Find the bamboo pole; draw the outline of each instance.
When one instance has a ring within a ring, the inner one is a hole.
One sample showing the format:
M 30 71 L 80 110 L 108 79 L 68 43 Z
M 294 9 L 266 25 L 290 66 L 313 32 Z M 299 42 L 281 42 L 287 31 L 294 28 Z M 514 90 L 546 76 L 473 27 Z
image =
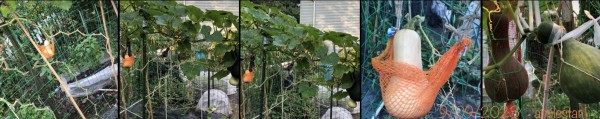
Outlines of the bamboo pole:
M 546 116 L 545 110 L 547 106 L 548 97 L 548 93 L 549 89 L 548 90 L 549 81 L 551 78 L 551 73 L 553 61 L 554 52 L 554 47 L 550 47 L 549 59 L 547 65 L 546 73 L 543 78 L 544 82 L 543 98 L 542 103 L 541 118 L 544 119 Z

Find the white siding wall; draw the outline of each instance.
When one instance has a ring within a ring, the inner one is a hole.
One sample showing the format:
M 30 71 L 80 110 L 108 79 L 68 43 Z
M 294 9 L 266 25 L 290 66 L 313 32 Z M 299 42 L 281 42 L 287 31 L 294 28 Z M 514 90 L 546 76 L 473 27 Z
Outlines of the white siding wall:
M 300 4 L 300 23 L 305 24 L 311 24 L 315 27 L 324 31 L 334 31 L 348 33 L 359 38 L 360 34 L 360 1 L 317 1 L 303 0 Z M 313 2 L 315 2 L 315 8 L 314 10 L 315 16 L 313 16 L 313 6 Z M 313 17 L 315 18 L 313 24 Z
M 216 1 L 218 0 L 212 1 L 191 1 L 187 0 L 185 1 L 177 1 L 177 2 L 188 5 L 193 5 L 203 10 L 203 11 L 208 9 L 211 10 L 221 10 L 225 11 L 232 12 L 234 15 L 239 16 L 239 9 L 240 11 L 239 1 L 235 0 L 222 0 Z

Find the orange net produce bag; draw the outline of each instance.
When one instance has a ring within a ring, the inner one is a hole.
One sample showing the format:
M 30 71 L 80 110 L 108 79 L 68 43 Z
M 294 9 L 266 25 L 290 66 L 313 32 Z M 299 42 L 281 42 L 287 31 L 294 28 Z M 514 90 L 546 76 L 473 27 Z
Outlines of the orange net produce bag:
M 386 48 L 382 54 L 372 59 L 372 65 L 379 75 L 380 86 L 385 107 L 390 114 L 398 118 L 418 118 L 424 116 L 432 107 L 440 88 L 450 77 L 457 64 L 459 57 L 460 59 L 459 53 L 465 50 L 465 48 L 471 44 L 471 39 L 467 37 L 457 43 L 439 59 L 429 71 L 424 71 L 410 64 L 402 62 L 402 63 L 394 61 L 393 41 L 394 37 L 389 38 Z

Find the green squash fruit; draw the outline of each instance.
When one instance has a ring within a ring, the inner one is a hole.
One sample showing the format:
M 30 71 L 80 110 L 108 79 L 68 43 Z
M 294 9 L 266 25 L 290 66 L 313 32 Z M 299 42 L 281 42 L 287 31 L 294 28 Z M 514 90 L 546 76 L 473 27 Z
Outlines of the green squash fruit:
M 557 29 L 558 31 L 558 27 L 554 27 L 555 23 L 554 23 L 550 21 L 545 21 L 547 22 L 542 22 L 535 30 L 535 31 L 537 34 L 537 39 L 540 43 L 547 44 L 552 42 L 553 38 L 550 37 L 552 37 L 552 33 L 553 29 Z
M 586 103 L 587 104 L 600 102 L 600 80 L 595 78 L 600 78 L 600 50 L 588 45 L 572 39 L 563 42 L 562 45 L 562 57 L 565 62 L 560 61 L 560 59 L 555 59 L 560 62 L 559 68 L 559 79 L 560 85 L 566 94 L 578 100 L 582 103 Z
M 361 101 L 361 80 L 360 73 L 358 72 L 352 72 L 352 78 L 354 82 L 351 88 L 346 89 L 347 92 L 349 92 L 349 95 L 351 99 L 357 101 Z

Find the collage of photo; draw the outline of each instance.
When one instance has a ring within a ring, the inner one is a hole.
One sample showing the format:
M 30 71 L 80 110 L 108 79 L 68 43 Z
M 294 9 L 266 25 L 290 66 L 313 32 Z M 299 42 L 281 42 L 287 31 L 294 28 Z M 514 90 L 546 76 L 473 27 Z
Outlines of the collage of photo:
M 408 1 L 404 0 L 191 0 L 129 1 L 110 0 L 90 1 L 19 1 L 5 0 L 0 3 L 0 119 L 403 119 L 600 119 L 600 2 L 593 0 L 516 1 L 472 0 L 461 1 L 445 0 Z

